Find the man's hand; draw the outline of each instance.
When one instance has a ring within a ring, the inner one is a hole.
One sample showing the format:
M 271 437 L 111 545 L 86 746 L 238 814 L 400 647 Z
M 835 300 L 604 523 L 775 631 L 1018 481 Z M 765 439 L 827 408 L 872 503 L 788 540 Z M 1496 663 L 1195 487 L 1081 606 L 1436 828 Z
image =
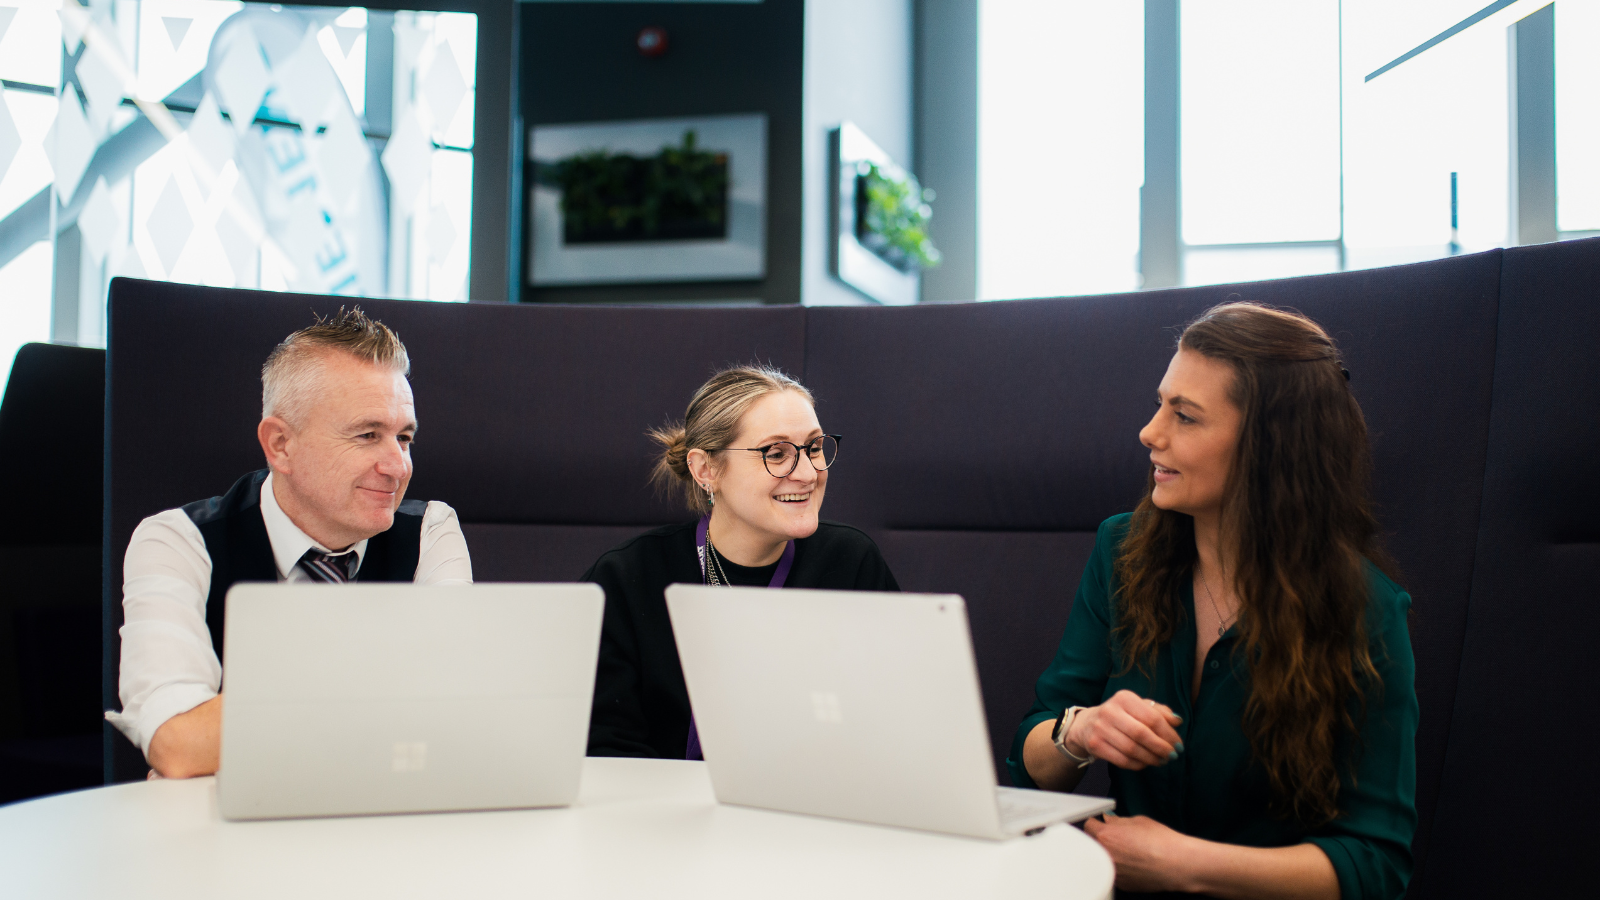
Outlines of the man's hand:
M 219 767 L 220 749 L 220 732 L 223 696 L 219 695 L 186 712 L 170 718 L 158 728 L 149 745 L 148 762 L 164 778 L 187 778 L 214 774 Z

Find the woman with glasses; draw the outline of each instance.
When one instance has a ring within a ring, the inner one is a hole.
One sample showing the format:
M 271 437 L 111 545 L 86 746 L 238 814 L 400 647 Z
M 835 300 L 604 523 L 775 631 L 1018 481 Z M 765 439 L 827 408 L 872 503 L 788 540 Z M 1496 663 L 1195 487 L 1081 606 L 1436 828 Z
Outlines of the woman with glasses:
M 1415 739 L 1418 711 L 1407 617 L 1411 598 L 1388 577 L 1367 489 L 1370 460 L 1366 425 L 1332 340 L 1320 326 L 1300 315 L 1240 302 L 1212 308 L 1185 329 L 1157 394 L 1155 415 L 1138 435 L 1151 454 L 1146 493 L 1135 511 L 1103 522 L 1055 658 L 1037 682 L 1035 705 L 1018 730 L 1009 762 L 1015 784 L 1070 791 L 1095 758 L 1108 761 L 1117 813 L 1085 824 L 1114 860 L 1120 890 L 1200 893 L 1225 897 L 1399 898 L 1407 890 L 1415 825 Z
M 899 587 L 872 539 L 853 527 L 818 520 L 830 471 L 838 456 L 841 436 L 822 432 L 809 390 L 785 374 L 765 366 L 746 366 L 721 371 L 700 387 L 690 402 L 683 422 L 650 432 L 662 449 L 652 477 L 658 486 L 680 494 L 699 518 L 647 532 L 602 555 L 581 579 L 598 583 L 607 594 L 588 755 L 700 759 L 701 753 L 664 597 L 665 588 L 672 583 L 897 591 Z

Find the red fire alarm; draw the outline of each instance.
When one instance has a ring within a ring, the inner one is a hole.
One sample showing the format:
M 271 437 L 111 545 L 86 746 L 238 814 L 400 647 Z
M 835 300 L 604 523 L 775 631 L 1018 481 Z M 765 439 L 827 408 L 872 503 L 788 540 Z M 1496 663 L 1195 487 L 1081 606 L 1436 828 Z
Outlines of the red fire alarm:
M 668 50 L 668 40 L 666 31 L 659 27 L 651 26 L 640 30 L 636 38 L 636 46 L 641 55 L 648 57 L 660 57 Z

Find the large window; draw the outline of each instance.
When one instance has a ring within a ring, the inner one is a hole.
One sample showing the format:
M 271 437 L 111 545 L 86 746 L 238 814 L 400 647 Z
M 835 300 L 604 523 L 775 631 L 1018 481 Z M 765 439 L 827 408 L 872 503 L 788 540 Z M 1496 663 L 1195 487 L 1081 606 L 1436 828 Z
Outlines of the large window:
M 104 340 L 104 302 L 110 277 L 125 275 L 210 285 L 446 300 L 465 299 L 469 263 L 477 35 L 474 15 L 201 0 L 111 0 L 85 7 L 72 0 L 28 0 L 0 10 L 0 280 L 0 355 L 6 368 L 21 342 L 50 339 L 100 346 Z
M 1456 174 L 1460 252 L 1469 252 L 1502 246 L 1507 239 L 1509 177 L 1508 173 L 1507 38 L 1504 22 L 1484 22 L 1458 33 L 1369 81 L 1365 77 L 1473 14 L 1485 4 L 1479 0 L 1418 0 L 1403 5 L 1377 0 L 1344 0 L 1345 70 L 1345 191 L 1348 268 L 1362 268 L 1442 257 L 1451 252 L 1451 177 Z
M 1139 191 L 1143 176 L 1143 11 L 1140 2 L 1094 4 L 1023 0 L 981 0 L 979 24 L 979 296 L 988 299 L 1123 291 L 1138 288 Z
M 1181 198 L 1185 283 L 1197 284 L 1333 271 L 1339 267 L 1340 210 L 1338 0 L 1229 0 L 1192 0 L 1181 7 Z
M 1511 156 L 1508 27 L 1550 4 L 1526 0 L 1503 6 L 1485 0 L 1180 0 L 1178 10 L 1179 187 L 1176 206 L 1183 284 L 1225 283 L 1405 263 L 1504 246 L 1510 238 Z M 1120 290 L 1140 284 L 1127 252 L 1137 249 L 1143 149 L 1145 3 L 1071 4 L 1047 0 L 980 0 L 979 295 L 994 298 Z M 1555 2 L 1556 225 L 1562 237 L 1600 232 L 1600 5 L 1590 0 Z
M 1600 231 L 1600 51 L 1600 2 L 1561 2 L 1556 9 L 1556 79 L 1558 226 L 1564 232 Z

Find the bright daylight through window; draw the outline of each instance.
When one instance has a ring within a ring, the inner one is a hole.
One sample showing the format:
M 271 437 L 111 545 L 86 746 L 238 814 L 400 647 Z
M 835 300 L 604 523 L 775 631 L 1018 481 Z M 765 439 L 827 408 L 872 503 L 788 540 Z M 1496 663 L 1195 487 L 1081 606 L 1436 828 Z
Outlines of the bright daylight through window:
M 73 0 L 0 0 L 0 284 L 0 353 L 7 371 L 16 346 L 39 339 L 103 346 L 105 295 L 110 278 L 123 275 L 219 286 L 442 300 L 465 300 L 469 261 L 477 39 L 475 15 L 197 0 L 99 0 L 83 7 Z
M 1338 0 L 1230 0 L 1226 2 L 1183 2 L 1180 13 L 1181 199 L 1185 283 L 1202 284 L 1335 271 L 1339 266 L 1340 209 Z
M 1143 3 L 1134 2 L 1088 4 L 1041 0 L 979 0 L 979 297 L 991 299 L 1128 291 L 1138 287 L 1139 191 L 1143 176 Z
M 1407 263 L 1504 246 L 1509 239 L 1509 26 L 1550 4 L 1526 0 L 1498 9 L 1369 80 L 1368 76 L 1491 6 L 1487 0 L 1226 0 L 1185 0 L 1179 3 L 1180 222 L 1183 284 L 1225 283 Z M 1072 4 L 1046 0 L 979 0 L 979 293 L 984 299 L 1126 291 L 1138 287 L 1139 194 L 1143 180 L 1144 3 Z M 1554 4 L 1558 230 L 1565 237 L 1600 231 L 1600 53 L 1600 2 L 1560 0 Z

